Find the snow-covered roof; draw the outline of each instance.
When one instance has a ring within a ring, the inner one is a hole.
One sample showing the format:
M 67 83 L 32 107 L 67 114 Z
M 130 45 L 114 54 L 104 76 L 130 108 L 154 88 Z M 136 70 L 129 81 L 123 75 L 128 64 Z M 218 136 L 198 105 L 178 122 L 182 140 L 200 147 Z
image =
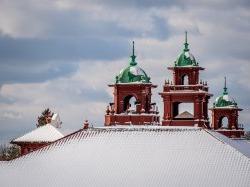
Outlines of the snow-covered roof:
M 173 128 L 163 127 L 131 127 L 92 128 L 85 130 L 81 130 L 71 135 L 61 139 L 45 147 L 17 159 L 7 164 L 3 164 L 0 168 L 0 178 L 1 184 L 11 186 L 250 186 L 250 159 L 228 144 L 220 140 L 210 133 L 200 128 L 186 127 L 177 127 Z
M 190 113 L 187 111 L 185 111 L 175 117 L 175 118 L 179 119 L 177 118 L 194 118 L 194 116 Z
M 52 142 L 59 139 L 63 137 L 63 134 L 56 129 L 55 127 L 50 124 L 49 124 L 42 126 L 14 140 L 11 142 L 17 142 L 15 143 L 22 142 Z
M 211 134 L 225 143 L 226 143 L 233 147 L 242 153 L 249 158 L 250 158 L 250 142 L 248 140 L 244 139 L 232 139 L 228 138 L 220 133 L 219 133 L 215 131 L 209 131 L 210 134 L 211 132 Z

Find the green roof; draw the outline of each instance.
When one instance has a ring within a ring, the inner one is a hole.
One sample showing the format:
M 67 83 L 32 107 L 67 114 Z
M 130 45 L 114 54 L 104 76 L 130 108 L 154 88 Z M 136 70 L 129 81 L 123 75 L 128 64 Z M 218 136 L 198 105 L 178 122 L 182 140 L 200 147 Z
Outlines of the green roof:
M 144 83 L 150 83 L 150 77 L 146 74 L 144 70 L 138 66 L 136 60 L 135 62 L 136 57 L 134 53 L 134 41 L 133 43 L 133 51 L 130 62 L 129 61 L 129 66 L 121 70 L 118 76 L 116 76 L 116 83 L 137 83 L 135 82 Z
M 198 64 L 195 59 L 194 57 L 189 51 L 188 45 L 190 45 L 187 42 L 187 32 L 185 32 L 185 39 L 184 48 L 181 54 L 180 54 L 175 62 L 175 66 L 178 67 L 193 66 L 198 66 Z
M 215 102 L 214 103 L 214 107 L 237 107 L 237 104 L 234 99 L 229 96 L 228 93 L 226 85 L 226 76 L 225 78 L 225 82 L 223 94 L 221 96 L 217 97 Z

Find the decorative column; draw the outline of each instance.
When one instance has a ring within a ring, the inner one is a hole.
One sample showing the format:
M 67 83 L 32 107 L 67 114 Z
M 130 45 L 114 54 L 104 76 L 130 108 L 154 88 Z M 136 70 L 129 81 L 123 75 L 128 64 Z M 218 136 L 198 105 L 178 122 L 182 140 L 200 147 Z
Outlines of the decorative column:
M 165 96 L 163 100 L 164 104 L 164 111 L 163 120 L 169 120 L 170 118 L 170 113 L 171 109 L 170 104 L 171 104 L 169 100 L 169 96 L 166 97 Z
M 177 77 L 179 76 L 176 75 L 176 71 L 173 71 L 173 77 L 174 85 L 178 84 Z
M 195 96 L 194 107 L 194 119 L 199 119 L 200 114 L 200 110 L 199 97 L 197 96 Z
M 193 77 L 193 82 L 191 83 L 196 84 L 198 83 L 196 83 L 197 75 L 195 70 L 193 70 L 192 79 Z
M 203 118 L 206 120 L 208 120 L 208 109 L 207 104 L 208 106 L 208 100 L 206 96 L 204 96 L 202 101 L 203 103 Z
M 146 92 L 144 91 L 142 91 L 140 96 L 141 100 L 141 110 L 145 109 L 144 110 L 146 109 L 145 103 L 146 104 L 145 102 L 146 100 Z
M 211 127 L 214 128 L 215 128 L 214 123 L 215 125 L 215 120 L 214 122 L 215 118 L 215 114 L 213 109 L 212 111 L 212 120 Z

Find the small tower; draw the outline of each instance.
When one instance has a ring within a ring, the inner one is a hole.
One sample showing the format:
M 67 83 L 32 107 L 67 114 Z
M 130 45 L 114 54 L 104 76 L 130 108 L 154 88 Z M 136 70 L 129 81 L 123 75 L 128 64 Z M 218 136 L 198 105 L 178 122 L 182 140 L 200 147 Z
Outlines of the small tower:
M 152 93 L 150 89 L 158 87 L 150 82 L 150 77 L 146 74 L 144 70 L 137 65 L 136 58 L 134 50 L 134 41 L 131 59 L 127 68 L 121 70 L 118 76 L 116 76 L 116 83 L 108 86 L 113 87 L 114 91 L 114 102 L 107 106 L 105 118 L 105 126 L 118 125 L 131 125 L 129 124 L 138 125 L 142 125 L 159 124 L 159 120 L 158 109 L 155 103 L 151 103 L 151 97 Z
M 209 128 L 208 113 L 208 101 L 212 94 L 208 93 L 208 87 L 206 82 L 199 80 L 199 76 L 200 70 L 204 70 L 204 68 L 200 67 L 193 55 L 190 52 L 188 47 L 187 36 L 187 32 L 185 32 L 185 36 L 184 49 L 175 62 L 173 67 L 169 67 L 167 68 L 173 72 L 173 82 L 166 81 L 163 87 L 163 92 L 159 93 L 163 99 L 164 105 L 164 112 L 163 116 L 162 125 L 167 126 L 201 126 Z M 180 108 L 181 104 L 185 109 L 185 105 L 190 107 L 193 112 L 183 111 L 181 113 Z
M 212 111 L 212 122 L 211 127 L 218 132 L 225 135 L 229 137 L 240 137 L 244 135 L 244 131 L 243 126 L 238 125 L 238 111 L 242 111 L 242 109 L 238 108 L 237 104 L 234 99 L 229 96 L 226 83 L 226 78 L 225 76 L 224 89 L 223 93 L 221 96 L 217 97 L 214 103 L 213 102 L 213 107 L 209 109 Z

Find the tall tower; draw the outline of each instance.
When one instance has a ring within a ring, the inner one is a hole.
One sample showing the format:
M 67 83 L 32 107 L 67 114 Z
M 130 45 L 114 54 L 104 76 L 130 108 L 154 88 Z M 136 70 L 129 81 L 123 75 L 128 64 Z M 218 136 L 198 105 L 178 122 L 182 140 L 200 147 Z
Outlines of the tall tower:
M 173 81 L 165 81 L 165 85 L 163 87 L 163 92 L 159 93 L 163 99 L 164 105 L 164 112 L 163 116 L 162 125 L 167 126 L 201 126 L 209 128 L 208 113 L 208 101 L 212 94 L 208 93 L 208 87 L 206 82 L 199 81 L 199 76 L 200 70 L 204 70 L 204 68 L 200 67 L 194 57 L 190 52 L 188 47 L 187 36 L 187 31 L 185 35 L 184 49 L 175 62 L 173 67 L 168 67 L 168 69 L 172 71 L 173 75 Z M 190 108 L 190 112 L 186 111 L 181 112 L 181 106 L 185 108 Z
M 234 99 L 229 96 L 226 84 L 226 78 L 225 76 L 224 90 L 222 95 L 216 98 L 215 102 L 213 103 L 213 107 L 209 109 L 212 111 L 212 122 L 211 127 L 218 132 L 225 135 L 229 137 L 240 137 L 244 135 L 244 131 L 243 126 L 239 125 L 238 122 L 238 112 L 243 110 L 240 108 L 238 108 L 237 104 Z
M 155 103 L 151 103 L 151 88 L 155 88 L 158 87 L 150 82 L 150 77 L 146 74 L 144 70 L 137 65 L 136 58 L 134 50 L 134 41 L 133 44 L 133 49 L 131 57 L 129 64 L 126 68 L 121 70 L 118 76 L 116 76 L 116 80 L 115 84 L 108 85 L 114 89 L 114 102 L 110 104 L 107 108 L 105 118 L 105 126 L 118 125 L 131 125 L 129 124 L 138 125 L 142 125 L 159 124 L 159 120 L 158 109 Z

